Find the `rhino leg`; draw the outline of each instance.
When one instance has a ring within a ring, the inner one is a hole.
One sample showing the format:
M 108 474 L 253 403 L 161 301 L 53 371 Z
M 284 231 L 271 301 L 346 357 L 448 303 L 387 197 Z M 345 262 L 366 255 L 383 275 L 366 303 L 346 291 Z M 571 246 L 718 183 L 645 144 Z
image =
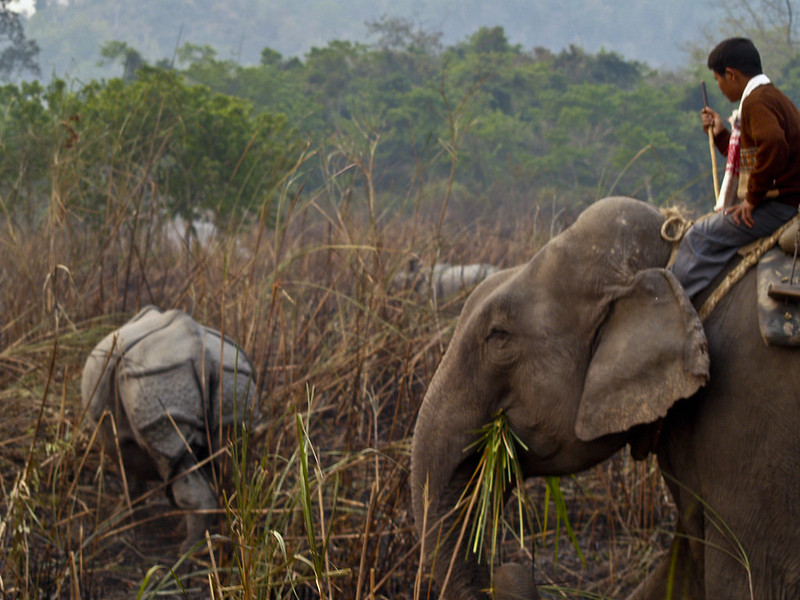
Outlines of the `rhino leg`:
M 188 511 L 185 517 L 186 523 L 186 536 L 180 547 L 181 553 L 187 552 L 197 542 L 204 538 L 206 530 L 214 530 L 215 515 L 192 512 L 217 509 L 218 504 L 216 495 L 213 491 L 204 473 L 199 469 L 187 472 L 195 463 L 191 458 L 187 456 L 178 469 L 178 477 L 171 485 L 172 496 L 176 505 L 180 508 Z
M 120 450 L 122 457 L 122 461 L 125 471 L 130 497 L 133 499 L 137 498 L 146 492 L 147 482 L 161 479 L 160 474 L 155 463 L 149 455 L 138 446 L 135 441 L 127 441 L 125 442 L 120 442 Z

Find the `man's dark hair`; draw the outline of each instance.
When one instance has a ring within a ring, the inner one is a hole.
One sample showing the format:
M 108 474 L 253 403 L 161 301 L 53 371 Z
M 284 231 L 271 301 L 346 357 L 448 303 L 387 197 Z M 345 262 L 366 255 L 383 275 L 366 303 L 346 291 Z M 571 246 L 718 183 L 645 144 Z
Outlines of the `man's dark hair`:
M 723 75 L 727 67 L 739 70 L 745 76 L 752 77 L 762 73 L 761 59 L 758 51 L 750 39 L 738 37 L 725 40 L 717 45 L 708 56 L 707 66 L 718 74 Z

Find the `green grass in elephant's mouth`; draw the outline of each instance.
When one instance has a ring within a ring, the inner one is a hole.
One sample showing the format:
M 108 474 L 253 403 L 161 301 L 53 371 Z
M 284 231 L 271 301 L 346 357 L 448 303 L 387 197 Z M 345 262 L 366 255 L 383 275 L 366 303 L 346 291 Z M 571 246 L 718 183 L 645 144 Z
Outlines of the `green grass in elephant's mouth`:
M 510 490 L 515 487 L 519 527 L 518 538 L 521 544 L 524 539 L 523 525 L 526 515 L 532 515 L 541 530 L 541 523 L 548 521 L 548 510 L 552 499 L 556 512 L 557 523 L 563 522 L 570 538 L 583 563 L 583 558 L 567 514 L 567 509 L 558 478 L 553 476 L 545 478 L 547 487 L 542 518 L 526 492 L 518 450 L 528 451 L 527 446 L 512 429 L 502 409 L 476 433 L 478 437 L 464 452 L 475 452 L 479 457 L 477 466 L 462 498 L 468 505 L 462 530 L 471 522 L 468 551 L 478 555 L 478 560 L 482 560 L 484 547 L 489 544 L 488 563 L 491 569 L 497 555 L 497 540 L 503 516 L 503 509 Z M 533 529 L 534 522 L 528 524 Z M 523 510 L 526 504 L 529 510 Z

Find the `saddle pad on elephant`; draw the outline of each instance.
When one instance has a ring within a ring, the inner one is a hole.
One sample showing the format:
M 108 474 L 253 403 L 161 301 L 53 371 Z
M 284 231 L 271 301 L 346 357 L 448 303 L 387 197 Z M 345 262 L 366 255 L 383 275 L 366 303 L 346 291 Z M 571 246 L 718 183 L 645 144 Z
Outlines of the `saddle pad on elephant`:
M 778 245 L 763 254 L 758 263 L 757 276 L 757 290 L 759 327 L 764 341 L 770 345 L 793 346 L 800 346 L 800 300 L 789 298 L 773 298 L 768 295 L 770 285 L 787 286 L 791 277 L 793 257 L 785 253 Z M 798 260 L 792 283 L 800 287 L 800 260 Z

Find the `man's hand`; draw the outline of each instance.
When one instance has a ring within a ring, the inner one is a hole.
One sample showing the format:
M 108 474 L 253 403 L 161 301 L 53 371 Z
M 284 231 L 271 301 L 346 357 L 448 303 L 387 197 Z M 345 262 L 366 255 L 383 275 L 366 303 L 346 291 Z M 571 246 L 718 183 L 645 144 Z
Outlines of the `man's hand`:
M 712 131 L 714 136 L 715 136 L 722 132 L 726 129 L 722 116 L 712 109 L 708 107 L 703 107 L 701 114 L 701 120 L 704 131 L 708 131 L 709 127 L 713 127 Z
M 752 217 L 752 212 L 755 207 L 746 200 L 724 210 L 725 214 L 731 216 L 734 222 L 738 225 L 744 224 L 746 226 L 752 228 L 754 224 Z

